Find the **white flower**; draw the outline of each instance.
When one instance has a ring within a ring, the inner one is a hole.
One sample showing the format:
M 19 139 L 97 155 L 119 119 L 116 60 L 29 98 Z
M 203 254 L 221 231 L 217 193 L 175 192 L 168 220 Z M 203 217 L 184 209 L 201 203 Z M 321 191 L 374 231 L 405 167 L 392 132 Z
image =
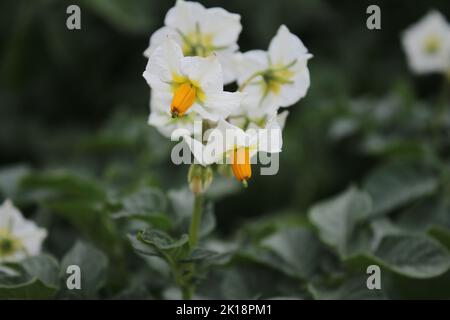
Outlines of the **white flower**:
M 221 8 L 204 8 L 201 4 L 194 2 L 187 2 L 182 0 L 178 0 L 175 6 L 169 10 L 165 18 L 165 26 L 155 32 L 151 37 L 149 46 L 143 55 L 150 57 L 153 52 L 164 40 L 169 34 L 181 47 L 185 56 L 201 56 L 206 57 L 215 52 L 222 66 L 224 71 L 223 75 L 225 83 L 230 83 L 236 80 L 233 63 L 233 55 L 238 49 L 237 40 L 242 29 L 240 22 L 240 15 L 230 13 Z
M 280 107 L 287 107 L 296 103 L 300 98 L 304 97 L 310 85 L 310 80 L 309 71 L 307 67 L 307 62 L 312 56 L 297 36 L 289 32 L 288 28 L 283 25 L 278 29 L 277 35 L 271 40 L 268 51 L 254 50 L 236 56 L 238 68 L 238 83 L 242 92 L 246 94 L 242 104 L 248 114 L 271 114 Z
M 427 15 L 409 28 L 403 33 L 402 40 L 403 46 L 407 56 L 409 67 L 416 73 L 420 74 L 438 72 L 447 72 L 450 68 L 450 26 L 443 15 L 436 11 L 430 11 Z
M 223 91 L 223 85 L 222 68 L 215 55 L 205 57 L 184 57 L 180 46 L 169 37 L 167 37 L 160 47 L 155 50 L 149 59 L 146 69 L 143 74 L 147 82 L 156 94 L 168 95 L 172 97 L 171 104 L 167 106 L 173 117 L 179 117 L 184 115 L 185 113 L 194 112 L 207 119 L 214 121 L 227 117 L 233 110 L 239 106 L 241 99 L 241 94 L 237 92 L 233 93 Z
M 24 218 L 19 210 L 7 199 L 0 208 L 0 262 L 12 262 L 19 261 L 29 256 L 37 255 L 40 253 L 43 240 L 47 237 L 47 230 L 37 227 L 35 223 Z
M 282 142 L 281 129 L 275 116 L 267 122 L 264 129 L 255 126 L 249 128 L 245 131 L 238 127 L 231 124 L 223 119 L 219 121 L 217 127 L 212 130 L 208 135 L 207 141 L 206 145 L 192 137 L 188 136 L 184 136 L 184 140 L 189 147 L 197 162 L 205 166 L 215 163 L 227 163 L 231 164 L 234 175 L 240 181 L 246 182 L 251 176 L 251 159 L 260 151 L 270 153 L 277 153 L 281 152 Z

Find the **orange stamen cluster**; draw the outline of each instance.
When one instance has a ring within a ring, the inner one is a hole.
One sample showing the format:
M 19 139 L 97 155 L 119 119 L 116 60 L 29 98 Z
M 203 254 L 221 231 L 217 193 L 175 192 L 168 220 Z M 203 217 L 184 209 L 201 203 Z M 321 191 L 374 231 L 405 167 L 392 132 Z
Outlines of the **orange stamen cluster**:
M 245 184 L 247 183 L 247 180 L 251 178 L 252 171 L 251 173 L 250 153 L 249 148 L 237 148 L 232 152 L 231 157 L 231 164 L 233 173 L 237 180 Z

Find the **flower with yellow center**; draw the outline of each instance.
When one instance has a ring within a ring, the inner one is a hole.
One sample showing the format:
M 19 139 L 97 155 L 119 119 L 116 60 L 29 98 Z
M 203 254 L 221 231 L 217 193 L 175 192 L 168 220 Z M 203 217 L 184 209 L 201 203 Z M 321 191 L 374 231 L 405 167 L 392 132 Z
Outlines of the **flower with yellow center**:
M 165 26 L 155 32 L 150 39 L 150 44 L 144 53 L 145 56 L 150 57 L 156 48 L 161 45 L 165 38 L 169 35 L 182 48 L 184 56 L 199 56 L 206 57 L 216 52 L 219 61 L 223 67 L 224 71 L 223 75 L 225 84 L 233 82 L 236 78 L 234 70 L 233 57 L 235 53 L 238 49 L 237 40 L 242 29 L 240 22 L 240 15 L 231 13 L 221 8 L 206 8 L 199 3 L 187 1 L 178 0 L 175 6 L 169 10 L 165 18 Z
M 47 234 L 46 230 L 41 228 L 37 227 L 35 223 L 24 218 L 19 210 L 13 206 L 11 202 L 7 199 L 0 208 L 0 262 L 12 262 L 19 261 L 27 257 L 39 254 L 41 250 L 41 245 Z
M 310 78 L 307 66 L 307 62 L 312 56 L 297 36 L 291 33 L 286 26 L 282 25 L 279 29 L 275 37 L 271 40 L 268 51 L 254 50 L 241 54 L 236 55 L 236 61 L 237 65 L 239 90 L 246 94 L 242 104 L 247 113 L 267 114 L 271 114 L 276 111 L 279 107 L 287 107 L 293 105 L 300 99 L 305 96 L 310 84 Z
M 217 125 L 208 135 L 206 144 L 190 136 L 184 136 L 184 140 L 187 144 L 192 152 L 197 163 L 206 166 L 216 163 L 226 163 L 231 165 L 233 173 L 236 179 L 246 185 L 252 174 L 252 159 L 259 151 L 269 153 L 277 153 L 281 152 L 282 142 L 281 129 L 276 117 L 269 120 L 264 128 L 259 128 L 255 126 L 250 127 L 245 131 L 238 127 L 231 124 L 224 120 L 220 120 Z
M 184 57 L 181 49 L 179 45 L 168 36 L 159 48 L 157 48 L 150 57 L 143 75 L 147 82 L 152 87 L 152 92 L 161 95 L 171 96 L 171 103 L 167 107 L 167 111 L 173 118 L 182 117 L 191 112 L 194 112 L 202 118 L 214 121 L 225 118 L 240 105 L 241 95 L 239 92 L 232 93 L 223 91 L 223 85 L 222 68 L 215 55 L 205 57 Z
M 432 10 L 420 20 L 405 31 L 402 36 L 402 43 L 408 59 L 408 63 L 413 72 L 420 74 L 432 73 L 436 72 L 445 73 L 450 71 L 450 26 L 443 15 L 437 11 Z

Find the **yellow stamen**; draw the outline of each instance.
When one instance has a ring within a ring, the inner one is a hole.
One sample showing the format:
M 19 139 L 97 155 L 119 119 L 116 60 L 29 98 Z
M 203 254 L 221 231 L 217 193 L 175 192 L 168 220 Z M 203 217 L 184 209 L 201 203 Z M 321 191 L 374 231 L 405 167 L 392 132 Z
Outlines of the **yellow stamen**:
M 16 251 L 21 249 L 22 248 L 22 244 L 20 240 L 12 235 L 7 229 L 1 228 L 0 229 L 0 257 L 3 257 L 14 254 Z
M 231 155 L 231 164 L 233 173 L 237 180 L 241 182 L 246 186 L 247 180 L 251 178 L 252 171 L 251 173 L 250 155 L 249 148 L 238 148 L 233 151 Z
M 185 82 L 178 87 L 175 91 L 170 108 L 172 116 L 175 118 L 179 116 L 183 116 L 186 111 L 192 106 L 196 98 L 197 90 L 195 86 L 191 83 Z
M 435 35 L 430 35 L 426 40 L 424 46 L 425 48 L 425 52 L 431 54 L 438 52 L 440 50 L 441 42 L 439 38 Z

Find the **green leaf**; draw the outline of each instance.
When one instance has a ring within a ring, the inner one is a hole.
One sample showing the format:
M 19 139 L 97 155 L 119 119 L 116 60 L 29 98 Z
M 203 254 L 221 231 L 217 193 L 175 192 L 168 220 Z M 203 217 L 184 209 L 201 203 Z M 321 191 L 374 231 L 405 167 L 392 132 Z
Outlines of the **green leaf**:
M 214 286 L 220 285 L 221 296 L 218 298 L 225 299 L 263 299 L 280 296 L 286 297 L 303 298 L 307 297 L 307 293 L 302 289 L 300 281 L 291 278 L 282 273 L 263 265 L 251 263 L 244 263 L 240 264 L 235 264 L 226 269 L 223 278 L 219 281 L 215 280 L 212 284 Z
M 50 299 L 56 295 L 57 289 L 46 284 L 42 281 L 36 278 L 34 278 L 27 282 L 16 285 L 0 285 L 0 299 L 28 299 L 32 300 L 43 299 Z
M 30 196 L 36 200 L 45 200 L 59 198 L 71 198 L 95 200 L 106 200 L 106 193 L 101 186 L 94 181 L 62 170 L 48 172 L 28 175 L 22 180 L 21 185 L 25 190 L 30 192 Z
M 159 190 L 155 188 L 143 187 L 121 200 L 122 208 L 113 214 L 113 218 L 133 218 L 143 220 L 149 222 L 155 227 L 161 229 L 169 229 L 172 223 L 170 217 L 168 217 L 166 213 L 167 209 L 167 201 L 163 193 Z
M 382 299 L 386 298 L 382 290 L 369 290 L 366 285 L 367 277 L 365 276 L 354 276 L 346 279 L 337 285 L 332 286 L 328 286 L 316 284 L 311 284 L 307 287 L 315 299 L 324 300 L 361 300 Z
M 65 273 L 69 265 L 75 265 L 79 267 L 81 272 L 81 290 L 71 290 L 70 293 L 80 297 L 88 298 L 92 298 L 97 296 L 99 290 L 105 285 L 108 269 L 108 259 L 105 254 L 88 243 L 81 241 L 77 241 L 70 251 L 63 257 L 61 264 L 61 278 L 66 280 L 69 275 Z
M 34 278 L 37 278 L 47 285 L 55 287 L 59 287 L 59 276 L 58 278 L 59 270 L 59 265 L 57 261 L 53 257 L 46 255 L 40 255 L 28 258 L 21 262 L 21 265 L 27 273 L 29 275 Z
M 415 235 L 388 235 L 383 238 L 374 253 L 375 258 L 385 266 L 397 273 L 414 278 L 426 278 L 435 277 L 444 273 L 450 268 L 450 255 L 447 249 L 437 242 L 425 236 Z
M 275 267 L 278 263 L 281 266 L 288 266 L 292 269 L 292 274 L 299 276 L 297 277 L 306 278 L 311 277 L 315 272 L 318 265 L 320 255 L 323 250 L 319 241 L 311 230 L 305 228 L 284 229 L 267 238 L 262 242 L 262 246 L 268 248 L 281 258 L 281 261 L 272 263 Z
M 449 209 L 442 199 L 434 197 L 421 200 L 419 203 L 415 203 L 401 211 L 396 216 L 396 223 L 400 227 L 413 232 L 426 232 L 428 228 L 432 227 L 433 225 L 446 226 L 450 226 L 450 220 Z
M 364 189 L 368 191 L 372 198 L 373 202 L 373 209 L 372 214 L 383 214 L 424 196 L 431 194 L 437 188 L 438 180 L 435 175 L 430 172 L 411 163 L 393 163 L 381 167 L 372 172 L 365 181 Z
M 220 253 L 215 251 L 199 248 L 195 248 L 187 257 L 181 260 L 181 262 L 185 262 L 187 263 L 191 262 L 200 263 L 204 265 L 219 264 L 223 264 L 228 263 L 232 256 L 230 252 Z
M 183 234 L 180 239 L 176 240 L 171 237 L 166 233 L 162 231 L 153 229 L 149 229 L 138 232 L 137 239 L 143 243 L 149 246 L 153 249 L 154 254 L 150 253 L 153 251 L 147 251 L 151 255 L 156 255 L 161 257 L 165 259 L 170 263 L 174 263 L 179 260 L 185 258 L 189 248 L 189 240 L 187 235 Z M 139 252 L 144 254 L 144 251 Z
M 429 235 L 438 241 L 443 245 L 449 250 L 450 250 L 450 230 L 441 226 L 434 225 L 429 228 L 428 233 Z
M 45 255 L 40 255 L 38 256 L 30 257 L 18 263 L 11 264 L 12 269 L 0 276 L 0 299 L 49 299 L 55 296 L 56 292 L 58 291 L 59 281 L 58 275 L 59 269 L 57 261 L 52 257 Z
M 367 193 L 360 191 L 352 187 L 342 193 L 328 200 L 322 202 L 312 207 L 308 214 L 309 218 L 313 224 L 318 229 L 320 239 L 329 246 L 336 249 L 341 256 L 345 256 L 351 253 L 352 249 L 352 243 L 356 234 L 355 229 L 359 223 L 368 217 L 372 207 L 372 203 L 370 197 Z
M 72 173 L 62 170 L 30 175 L 26 177 L 22 180 L 22 186 L 30 198 L 36 200 L 45 208 L 63 217 L 75 227 L 84 235 L 97 244 L 104 250 L 111 254 L 116 253 L 120 250 L 120 246 L 117 228 L 114 222 L 110 217 L 109 212 L 107 194 L 103 186 L 91 179 Z

